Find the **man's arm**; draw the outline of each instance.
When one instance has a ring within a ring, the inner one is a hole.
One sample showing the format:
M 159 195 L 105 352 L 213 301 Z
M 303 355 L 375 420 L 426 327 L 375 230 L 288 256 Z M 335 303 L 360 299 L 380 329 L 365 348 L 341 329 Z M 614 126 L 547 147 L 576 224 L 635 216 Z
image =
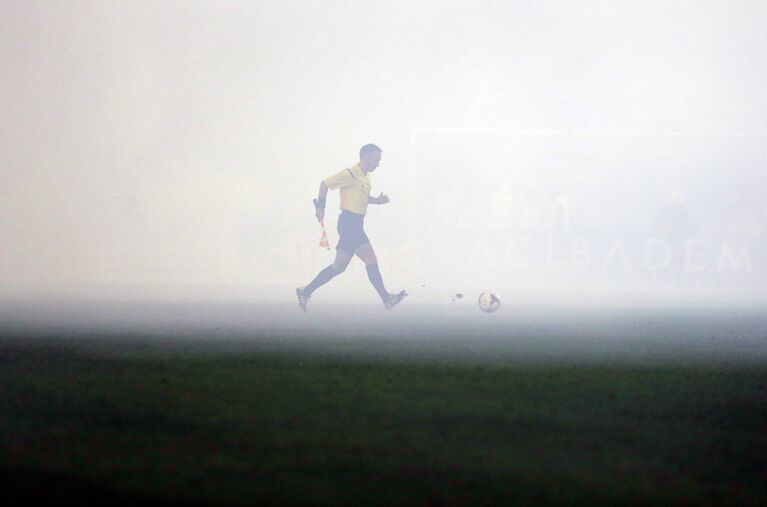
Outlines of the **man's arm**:
M 369 196 L 368 201 L 369 204 L 377 204 L 382 205 L 387 203 L 390 202 L 388 196 L 386 196 L 383 192 L 377 197 L 373 197 Z
M 326 196 L 328 191 L 328 187 L 323 180 L 320 184 L 318 192 L 318 198 L 314 200 L 315 208 L 315 214 L 318 221 L 320 222 L 324 219 L 324 215 L 326 200 Z

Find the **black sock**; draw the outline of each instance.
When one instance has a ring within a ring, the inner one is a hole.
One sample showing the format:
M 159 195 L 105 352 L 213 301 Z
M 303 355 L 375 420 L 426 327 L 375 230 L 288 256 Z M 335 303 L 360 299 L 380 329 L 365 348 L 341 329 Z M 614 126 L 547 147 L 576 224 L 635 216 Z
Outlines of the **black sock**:
M 332 264 L 320 271 L 313 281 L 303 289 L 310 295 L 318 288 L 326 283 L 338 274 L 334 268 Z
M 383 302 L 387 302 L 390 296 L 390 295 L 385 288 L 381 274 L 377 264 L 376 264 L 366 266 L 368 277 L 370 281 L 377 291 Z

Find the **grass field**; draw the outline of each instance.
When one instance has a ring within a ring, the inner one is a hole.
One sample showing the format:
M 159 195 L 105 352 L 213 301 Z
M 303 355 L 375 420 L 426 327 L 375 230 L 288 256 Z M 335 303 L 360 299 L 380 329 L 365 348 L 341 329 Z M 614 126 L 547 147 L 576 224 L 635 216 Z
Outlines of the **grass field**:
M 479 504 L 580 505 L 767 505 L 767 340 L 762 313 L 691 311 L 676 314 L 651 312 L 530 311 L 527 318 L 478 320 L 466 313 L 454 318 L 413 309 L 359 323 L 331 313 L 320 327 L 316 315 L 299 322 L 293 313 L 268 312 L 243 318 L 243 308 L 223 310 L 200 319 L 200 309 L 141 311 L 135 321 L 92 317 L 32 319 L 17 307 L 0 322 L 0 499 L 3 503 L 71 499 L 82 503 L 226 505 L 475 505 Z

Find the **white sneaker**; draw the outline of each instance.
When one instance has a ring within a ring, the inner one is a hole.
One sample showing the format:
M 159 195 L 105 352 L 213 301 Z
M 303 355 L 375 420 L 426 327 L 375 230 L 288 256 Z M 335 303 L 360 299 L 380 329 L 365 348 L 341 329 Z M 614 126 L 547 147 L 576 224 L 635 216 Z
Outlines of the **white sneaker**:
M 390 294 L 389 300 L 385 304 L 386 310 L 390 310 L 396 305 L 402 301 L 407 295 L 406 290 L 402 290 L 396 294 Z
M 311 296 L 307 294 L 303 287 L 301 287 L 296 289 L 296 294 L 298 299 L 298 303 L 301 310 L 305 313 L 307 313 L 307 305 L 309 300 Z

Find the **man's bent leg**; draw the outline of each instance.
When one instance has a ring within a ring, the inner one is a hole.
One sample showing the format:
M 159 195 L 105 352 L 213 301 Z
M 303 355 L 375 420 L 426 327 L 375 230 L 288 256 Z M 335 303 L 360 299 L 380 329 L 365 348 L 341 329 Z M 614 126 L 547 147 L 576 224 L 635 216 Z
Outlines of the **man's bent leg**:
M 325 268 L 303 289 L 309 297 L 315 290 L 329 281 L 334 277 L 344 272 L 352 257 L 351 255 L 343 250 L 338 249 L 334 263 Z
M 305 287 L 296 289 L 296 293 L 298 298 L 299 307 L 305 312 L 307 311 L 307 304 L 310 297 L 315 290 L 329 281 L 336 276 L 344 271 L 352 258 L 351 254 L 340 249 L 337 249 L 336 259 L 333 264 L 321 270 L 315 278 Z
M 318 273 L 316 277 L 306 286 L 303 289 L 307 296 L 309 296 L 318 288 L 328 282 L 334 277 L 338 274 L 334 268 L 333 265 L 329 265 Z

